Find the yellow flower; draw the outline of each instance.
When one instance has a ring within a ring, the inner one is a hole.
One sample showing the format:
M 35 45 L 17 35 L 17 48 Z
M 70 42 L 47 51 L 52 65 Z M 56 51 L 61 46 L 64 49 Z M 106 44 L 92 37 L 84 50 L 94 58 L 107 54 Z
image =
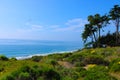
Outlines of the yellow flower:
M 86 66 L 89 68 L 88 69 L 92 68 L 96 66 L 96 64 L 90 64 Z
M 91 53 L 94 54 L 95 52 L 95 50 L 92 50 Z
M 120 64 L 120 61 L 117 63 Z
M 107 69 L 108 69 L 108 66 L 104 67 Z

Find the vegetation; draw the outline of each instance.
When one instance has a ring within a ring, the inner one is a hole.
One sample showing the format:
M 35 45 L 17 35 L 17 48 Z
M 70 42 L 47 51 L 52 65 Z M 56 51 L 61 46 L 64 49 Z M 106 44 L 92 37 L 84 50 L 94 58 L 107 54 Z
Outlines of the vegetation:
M 97 47 L 104 47 L 104 45 L 109 46 L 119 46 L 120 44 L 120 36 L 119 32 L 120 20 L 120 9 L 119 5 L 115 5 L 114 8 L 111 9 L 108 15 L 104 15 L 102 16 L 99 14 L 92 15 L 88 16 L 88 21 L 89 23 L 85 25 L 84 32 L 82 33 L 82 37 L 84 41 L 84 43 L 86 43 L 86 47 L 88 47 L 88 46 L 96 48 Z M 103 37 L 102 35 L 101 37 L 101 28 L 102 30 L 104 26 L 110 27 L 106 25 L 109 24 L 111 24 L 111 22 L 115 23 L 116 31 L 115 33 L 107 35 Z M 87 38 L 91 38 L 91 41 L 87 43 L 86 42 L 86 41 L 90 39 Z M 114 41 L 110 42 L 111 39 L 110 38 L 116 39 Z M 106 41 L 109 41 L 109 43 L 108 45 Z M 113 35 L 114 34 L 116 35 Z
M 23 60 L 17 60 L 14 58 L 9 59 L 6 57 L 2 59 L 0 59 L 0 80 L 120 80 L 120 75 L 117 74 L 120 74 L 120 47 L 109 48 L 109 47 L 107 48 L 85 49 L 77 51 L 72 53 L 56 54 L 51 54 L 47 56 L 36 56 L 29 59 Z
M 82 35 L 82 37 L 87 46 L 92 44 L 92 47 L 95 47 L 96 49 L 91 48 L 89 49 L 84 49 L 76 51 L 72 53 L 56 54 L 52 54 L 45 56 L 33 56 L 32 58 L 23 60 L 18 60 L 15 58 L 10 58 L 10 59 L 3 55 L 0 56 L 0 80 L 120 80 L 120 47 L 116 47 L 96 48 L 97 47 L 102 47 L 105 45 L 104 44 L 108 46 L 116 46 L 120 45 L 119 40 L 119 36 L 120 14 L 120 9 L 119 5 L 115 5 L 114 8 L 111 9 L 109 13 L 109 15 L 104 15 L 102 16 L 99 14 L 92 15 L 88 16 L 88 21 L 89 23 L 85 25 L 85 29 Z M 107 25 L 111 19 L 114 23 L 115 21 L 116 28 L 116 32 L 111 34 L 108 31 L 108 34 L 104 36 L 104 35 L 101 34 L 101 29 Z M 88 38 L 91 38 L 91 42 L 87 43 Z

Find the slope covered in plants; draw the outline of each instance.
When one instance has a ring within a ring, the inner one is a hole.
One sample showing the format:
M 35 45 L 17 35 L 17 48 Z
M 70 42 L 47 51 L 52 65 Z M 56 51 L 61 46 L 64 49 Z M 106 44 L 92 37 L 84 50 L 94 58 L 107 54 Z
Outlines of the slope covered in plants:
M 8 58 L 4 56 L 0 56 L 0 80 L 120 80 L 120 47 L 116 47 L 112 48 L 108 47 L 110 48 L 104 48 L 90 49 L 86 49 L 80 50 L 70 53 L 55 54 L 51 54 L 46 56 L 35 56 L 29 59 L 23 60 L 17 60 L 14 58 L 8 59 Z

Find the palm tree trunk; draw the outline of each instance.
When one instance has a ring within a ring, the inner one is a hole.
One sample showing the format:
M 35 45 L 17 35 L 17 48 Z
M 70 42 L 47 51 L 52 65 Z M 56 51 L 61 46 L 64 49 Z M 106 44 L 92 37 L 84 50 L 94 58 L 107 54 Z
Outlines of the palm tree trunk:
M 98 37 L 100 40 L 100 27 L 99 30 L 99 37 Z
M 97 41 L 94 31 L 93 34 L 95 42 Z
M 98 47 L 100 47 L 100 27 L 98 27 Z
M 94 44 L 93 42 L 93 47 L 96 48 L 97 46 L 96 41 L 97 43 L 97 40 L 94 32 L 93 31 L 93 35 L 95 42 Z
M 118 38 L 119 40 L 118 36 L 119 38 L 119 19 L 117 19 L 116 22 L 116 45 L 118 45 L 118 40 L 119 42 Z

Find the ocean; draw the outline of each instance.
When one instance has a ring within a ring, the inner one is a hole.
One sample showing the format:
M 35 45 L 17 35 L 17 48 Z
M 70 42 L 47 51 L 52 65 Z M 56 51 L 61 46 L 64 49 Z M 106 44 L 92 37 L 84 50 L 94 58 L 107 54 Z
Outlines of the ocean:
M 80 41 L 81 42 L 77 41 L 73 41 L 75 42 L 69 41 L 49 41 L 33 40 L 9 40 L 3 39 L 5 40 L 0 40 L 0 55 L 4 55 L 10 58 L 13 57 L 17 57 L 15 58 L 20 59 L 29 58 L 36 55 L 44 55 L 56 53 L 69 52 L 77 50 L 83 48 L 83 43 Z

